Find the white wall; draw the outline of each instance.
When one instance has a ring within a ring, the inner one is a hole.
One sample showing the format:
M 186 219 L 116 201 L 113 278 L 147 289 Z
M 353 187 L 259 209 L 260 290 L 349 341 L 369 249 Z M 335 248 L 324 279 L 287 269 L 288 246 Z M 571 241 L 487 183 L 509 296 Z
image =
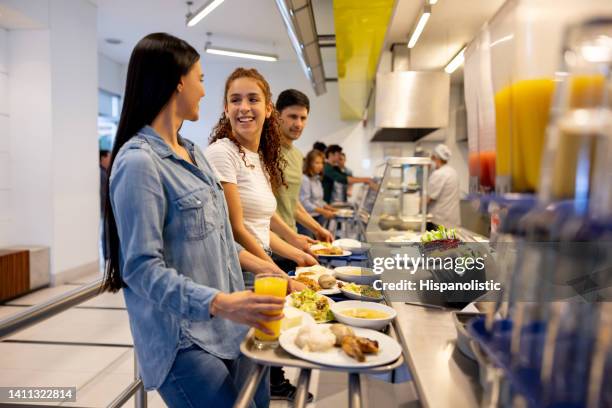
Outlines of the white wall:
M 54 233 L 54 270 L 63 271 L 76 268 L 87 262 L 94 263 L 98 257 L 99 197 L 99 180 L 97 126 L 97 10 L 90 2 L 82 0 L 51 0 L 50 5 L 52 94 L 53 122 L 52 133 L 54 154 L 53 159 Z
M 7 38 L 9 33 L 4 29 L 0 29 L 0 246 L 6 245 L 9 241 L 10 237 L 10 230 L 13 218 L 11 201 L 12 197 L 10 174 L 10 163 L 11 157 L 10 153 L 9 128 L 9 97 L 8 90 L 9 82 Z
M 99 179 L 97 149 L 97 66 L 96 7 L 86 0 L 49 0 L 48 29 L 34 30 L 15 30 L 9 32 L 10 110 L 9 133 L 11 137 L 11 170 L 13 186 L 14 220 L 10 245 L 44 245 L 51 247 L 51 270 L 53 274 L 90 268 L 96 269 L 98 254 L 99 195 L 98 188 Z
M 124 91 L 126 70 L 126 66 L 117 62 L 102 54 L 98 54 L 98 87 L 108 92 L 118 95 L 123 95 Z
M 14 222 L 12 228 L 12 245 L 41 245 L 50 246 L 53 253 L 53 190 L 51 173 L 53 154 L 53 145 L 51 135 L 52 123 L 50 49 L 50 36 L 48 30 L 17 30 L 9 32 L 10 88 L 10 120 L 9 132 L 11 140 L 11 163 L 14 198 Z

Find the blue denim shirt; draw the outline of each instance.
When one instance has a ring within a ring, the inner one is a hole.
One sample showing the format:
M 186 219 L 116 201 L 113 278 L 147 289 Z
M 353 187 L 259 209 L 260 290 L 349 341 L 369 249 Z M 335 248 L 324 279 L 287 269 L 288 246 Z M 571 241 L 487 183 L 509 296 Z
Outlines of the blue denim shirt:
M 308 213 L 313 216 L 319 215 L 314 209 L 324 207 L 325 203 L 323 197 L 324 195 L 323 188 L 320 177 L 316 175 L 311 177 L 303 175 L 300 193 L 300 202 Z
M 178 138 L 195 160 L 197 167 L 178 157 L 153 129 L 147 125 L 122 147 L 114 161 L 110 182 L 110 195 L 120 241 L 120 264 L 121 276 L 127 287 L 123 290 L 125 298 L 141 376 L 147 390 L 157 388 L 163 383 L 175 359 L 181 340 L 187 339 L 219 358 L 233 359 L 239 356 L 239 345 L 249 328 L 228 320 L 210 316 L 209 309 L 211 301 L 220 290 L 227 293 L 244 290 L 244 283 L 237 254 L 242 248 L 234 242 L 223 190 L 213 171 L 200 150 L 187 140 Z

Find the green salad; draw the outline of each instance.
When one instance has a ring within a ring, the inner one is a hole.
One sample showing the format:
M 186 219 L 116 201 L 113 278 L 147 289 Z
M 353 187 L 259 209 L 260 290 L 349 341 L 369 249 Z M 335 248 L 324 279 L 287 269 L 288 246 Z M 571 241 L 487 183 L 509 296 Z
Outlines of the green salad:
M 455 228 L 448 229 L 441 225 L 440 225 L 437 230 L 426 231 L 421 238 L 421 242 L 426 243 L 442 240 L 452 240 L 457 239 L 456 230 Z
M 306 289 L 300 292 L 294 292 L 291 294 L 292 306 L 311 315 L 315 320 L 317 322 L 324 322 L 332 320 L 334 317 L 327 298 L 317 293 L 310 289 Z
M 364 296 L 372 298 L 378 298 L 382 297 L 381 292 L 368 285 L 360 285 L 353 283 L 348 283 L 343 285 L 342 289 Z

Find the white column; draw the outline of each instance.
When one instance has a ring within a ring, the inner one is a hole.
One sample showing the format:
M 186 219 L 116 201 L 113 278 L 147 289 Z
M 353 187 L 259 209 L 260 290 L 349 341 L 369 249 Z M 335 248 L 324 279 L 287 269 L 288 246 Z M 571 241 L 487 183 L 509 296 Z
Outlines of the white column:
M 88 269 L 96 271 L 98 255 L 97 247 L 99 215 L 99 179 L 97 149 L 97 64 L 96 7 L 86 0 L 50 0 L 48 4 L 48 24 L 41 29 L 9 31 L 9 72 L 10 117 L 9 124 L 13 210 L 11 245 L 43 245 L 51 247 L 51 271 L 55 278 L 61 274 L 60 280 Z

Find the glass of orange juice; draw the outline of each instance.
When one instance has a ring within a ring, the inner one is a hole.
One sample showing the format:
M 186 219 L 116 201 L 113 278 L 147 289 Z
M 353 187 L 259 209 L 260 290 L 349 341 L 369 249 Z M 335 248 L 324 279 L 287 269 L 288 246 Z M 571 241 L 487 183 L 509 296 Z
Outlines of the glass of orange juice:
M 288 282 L 286 278 L 280 275 L 268 274 L 255 275 L 254 290 L 254 294 L 273 296 L 284 298 L 286 295 Z M 261 349 L 266 348 L 273 348 L 278 346 L 278 340 L 280 333 L 281 319 L 263 323 L 266 327 L 273 332 L 272 336 L 256 329 L 254 335 L 254 343 L 256 347 Z M 272 315 L 278 315 L 282 313 L 282 307 L 277 311 L 265 313 Z

